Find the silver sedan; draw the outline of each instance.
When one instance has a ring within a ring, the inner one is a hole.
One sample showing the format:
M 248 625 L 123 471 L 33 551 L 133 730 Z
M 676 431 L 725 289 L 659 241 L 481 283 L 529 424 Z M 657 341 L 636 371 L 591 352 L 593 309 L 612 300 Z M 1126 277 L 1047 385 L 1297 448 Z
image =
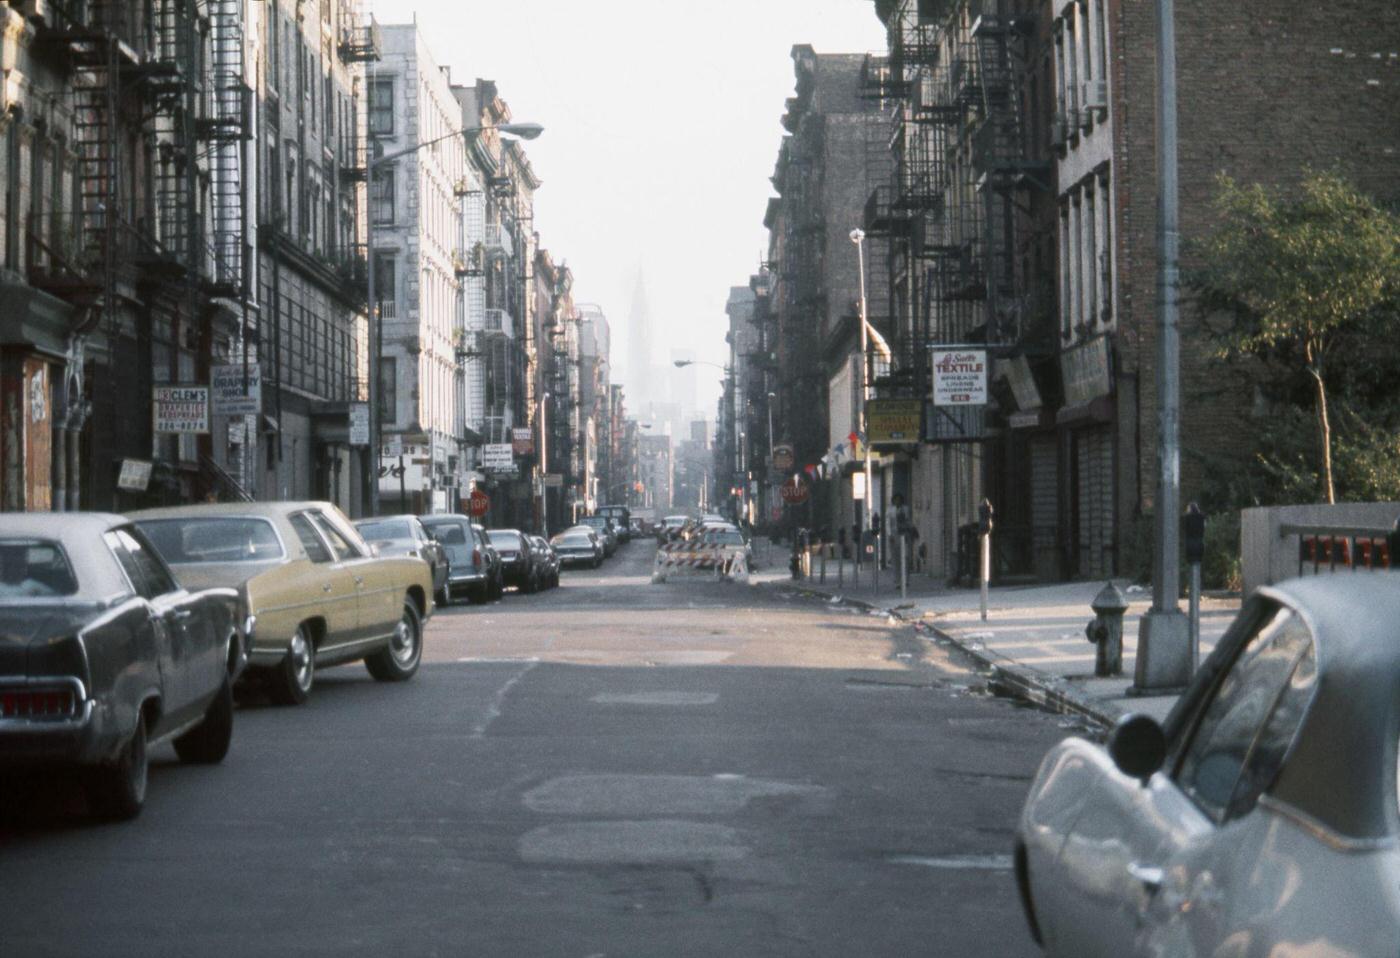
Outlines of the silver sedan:
M 1258 591 L 1203 666 L 1162 727 L 1143 715 L 1124 718 L 1103 747 L 1080 738 L 1066 739 L 1045 757 L 1023 810 L 1015 859 L 1017 874 L 1033 934 L 1050 955 L 1078 958 L 1131 958 L 1135 956 L 1301 958 L 1367 958 L 1400 953 L 1400 807 L 1397 803 L 1397 755 L 1400 750 L 1400 573 L 1313 577 Z

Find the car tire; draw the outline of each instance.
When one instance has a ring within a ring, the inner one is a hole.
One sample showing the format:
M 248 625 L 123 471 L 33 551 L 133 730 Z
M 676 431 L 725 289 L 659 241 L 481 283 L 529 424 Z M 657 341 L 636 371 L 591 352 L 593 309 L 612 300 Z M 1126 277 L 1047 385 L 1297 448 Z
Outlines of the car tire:
M 415 602 L 405 597 L 402 614 L 388 645 L 364 660 L 370 674 L 377 680 L 383 682 L 404 682 L 415 674 L 421 662 L 423 647 L 422 621 Z
M 228 752 L 233 732 L 233 697 L 230 681 L 225 677 L 214 699 L 207 709 L 203 721 L 193 729 L 174 739 L 173 744 L 180 761 L 189 764 L 216 764 L 222 761 Z
M 102 819 L 115 821 L 132 819 L 138 815 L 143 807 L 148 785 L 148 763 L 146 730 L 144 716 L 138 715 L 135 728 L 130 739 L 123 747 L 116 763 L 92 769 L 88 784 L 88 797 L 94 812 Z
M 269 692 L 271 699 L 277 704 L 286 706 L 301 705 L 307 701 L 315 680 L 315 648 L 307 628 L 303 625 L 298 627 L 290 643 L 287 655 L 272 671 Z

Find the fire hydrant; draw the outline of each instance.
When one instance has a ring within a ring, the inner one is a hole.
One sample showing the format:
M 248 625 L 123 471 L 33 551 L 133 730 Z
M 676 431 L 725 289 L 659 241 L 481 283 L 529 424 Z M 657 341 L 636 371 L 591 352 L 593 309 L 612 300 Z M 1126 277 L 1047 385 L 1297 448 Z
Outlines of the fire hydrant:
M 1100 591 L 1090 605 L 1096 616 L 1085 628 L 1086 637 L 1097 646 L 1095 675 L 1100 677 L 1121 675 L 1123 670 L 1122 661 L 1122 641 L 1123 617 L 1128 608 L 1128 604 L 1122 592 L 1110 582 Z

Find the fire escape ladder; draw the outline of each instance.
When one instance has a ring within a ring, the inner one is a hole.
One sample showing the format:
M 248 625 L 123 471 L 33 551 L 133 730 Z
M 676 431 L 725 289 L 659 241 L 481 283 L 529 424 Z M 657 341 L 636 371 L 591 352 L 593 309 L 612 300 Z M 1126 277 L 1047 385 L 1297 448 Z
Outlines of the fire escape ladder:
M 246 292 L 244 263 L 246 190 L 243 174 L 242 154 L 248 134 L 249 90 L 244 80 L 243 41 L 239 0 L 210 0 L 209 15 L 211 38 L 211 79 L 210 114 L 199 126 L 200 137 L 208 142 L 211 155 L 212 205 L 212 262 L 209 276 L 215 293 L 233 298 Z
M 74 89 L 74 144 L 77 155 L 76 173 L 80 219 L 81 261 L 100 270 L 104 290 L 110 290 L 116 264 L 117 228 L 123 205 L 119 190 L 121 179 L 118 168 L 117 121 L 120 104 L 116 76 L 119 69 L 117 43 L 113 37 L 89 40 L 84 63 L 76 74 Z M 107 296 L 106 309 L 111 309 L 111 296 Z

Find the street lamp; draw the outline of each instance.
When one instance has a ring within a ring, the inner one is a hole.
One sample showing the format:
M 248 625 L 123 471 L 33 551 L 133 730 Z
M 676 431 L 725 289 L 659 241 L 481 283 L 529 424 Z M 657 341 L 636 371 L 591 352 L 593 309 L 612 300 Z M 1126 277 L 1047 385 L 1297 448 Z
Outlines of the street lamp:
M 374 516 L 379 514 L 378 462 L 380 457 L 382 425 L 380 419 L 381 372 L 380 368 L 383 352 L 383 336 L 375 294 L 376 272 L 374 241 L 375 212 L 373 207 L 375 177 L 395 160 L 415 153 L 426 147 L 460 136 L 465 140 L 480 133 L 492 130 L 526 140 L 533 140 L 543 132 L 544 127 L 536 123 L 510 123 L 487 127 L 468 127 L 371 159 L 367 163 L 368 198 L 366 224 L 367 282 L 367 316 L 370 340 L 370 364 L 367 395 L 369 410 L 369 443 L 364 464 L 364 487 L 362 497 L 366 506 L 366 515 Z
M 866 295 L 864 242 L 866 233 L 856 227 L 849 235 L 852 242 L 856 245 L 858 257 L 861 367 L 862 371 L 862 401 L 861 420 L 864 443 L 865 505 L 863 512 L 863 525 L 866 530 L 872 529 L 872 509 L 873 489 L 868 420 L 868 405 L 870 397 L 869 372 L 867 299 Z

